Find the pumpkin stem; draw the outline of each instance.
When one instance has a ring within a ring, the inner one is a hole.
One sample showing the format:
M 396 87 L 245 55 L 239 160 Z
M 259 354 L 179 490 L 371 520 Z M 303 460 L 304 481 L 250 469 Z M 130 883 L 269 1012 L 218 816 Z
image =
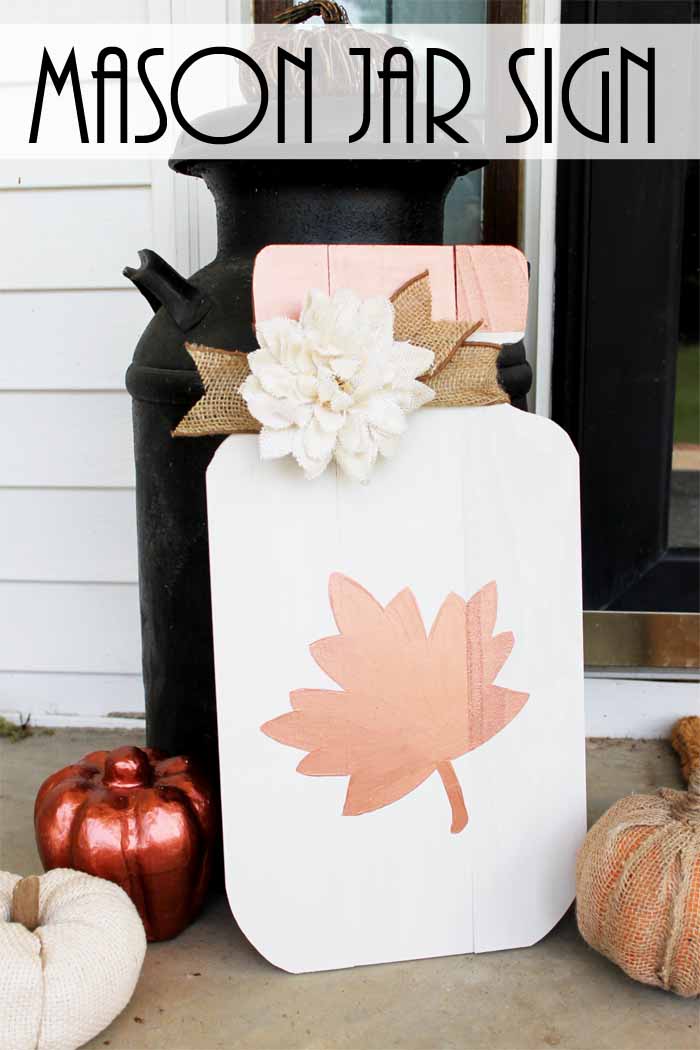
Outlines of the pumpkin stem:
M 671 735 L 671 744 L 679 755 L 683 775 L 687 781 L 687 793 L 681 808 L 686 819 L 693 823 L 700 823 L 700 716 L 688 716 L 677 721 L 673 728 Z
M 39 893 L 40 885 L 38 876 L 34 875 L 20 879 L 15 885 L 12 893 L 11 916 L 11 921 L 24 925 L 30 932 L 34 931 L 39 924 Z
M 670 740 L 673 747 L 678 754 L 681 764 L 682 773 L 686 781 L 690 782 L 694 771 L 700 771 L 700 716 L 688 716 L 678 720 L 673 727 Z M 697 789 L 700 790 L 700 782 Z
M 151 784 L 153 778 L 151 768 L 147 754 L 138 747 L 125 746 L 112 750 L 106 757 L 102 781 L 104 786 L 116 790 L 122 790 L 147 786 Z
M 445 788 L 452 812 L 452 819 L 451 832 L 455 834 L 461 832 L 466 826 L 468 822 L 468 815 L 460 783 L 450 760 L 438 763 L 437 770 Z

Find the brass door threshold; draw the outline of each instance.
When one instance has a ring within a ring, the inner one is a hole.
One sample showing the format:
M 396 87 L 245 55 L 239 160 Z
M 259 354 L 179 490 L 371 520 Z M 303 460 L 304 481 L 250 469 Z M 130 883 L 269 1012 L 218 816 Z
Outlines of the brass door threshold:
M 686 672 L 680 676 L 684 680 L 695 677 L 692 673 L 700 671 L 700 614 L 688 613 L 625 612 L 585 611 L 583 615 L 584 639 L 584 661 L 587 672 L 605 671 L 609 674 L 614 668 L 620 671 L 622 676 L 629 676 L 630 669 L 669 672 Z M 661 677 L 668 678 L 669 674 L 664 673 Z

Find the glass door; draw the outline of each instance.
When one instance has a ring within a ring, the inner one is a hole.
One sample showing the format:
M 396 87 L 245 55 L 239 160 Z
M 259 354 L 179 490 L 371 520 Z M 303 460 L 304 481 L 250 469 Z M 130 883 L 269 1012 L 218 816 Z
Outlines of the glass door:
M 675 160 L 622 161 L 564 161 L 558 163 L 557 196 L 555 306 L 552 388 L 552 417 L 567 430 L 580 454 L 586 659 L 589 668 L 628 668 L 633 676 L 670 678 L 697 677 L 700 661 L 700 383 L 698 249 L 698 163 Z M 563 0 L 562 21 L 691 22 L 699 17 L 694 1 L 632 0 L 600 6 L 589 0 Z
M 700 543 L 700 262 L 700 161 L 689 161 L 686 175 L 681 270 L 679 335 L 676 365 L 674 408 L 672 464 L 669 515 L 669 546 L 674 549 L 697 550 Z

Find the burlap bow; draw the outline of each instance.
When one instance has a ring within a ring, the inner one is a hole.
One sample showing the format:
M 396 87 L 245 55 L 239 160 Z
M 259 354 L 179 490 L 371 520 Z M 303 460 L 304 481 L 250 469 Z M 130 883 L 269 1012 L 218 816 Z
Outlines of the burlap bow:
M 425 407 L 474 406 L 507 403 L 510 398 L 498 383 L 497 358 L 502 346 L 493 343 L 465 341 L 481 326 L 481 321 L 465 322 L 432 319 L 432 300 L 428 270 L 405 282 L 391 297 L 394 310 L 394 340 L 428 348 L 434 352 L 434 365 L 420 380 L 435 391 L 435 398 Z M 262 426 L 250 413 L 239 390 L 250 372 L 247 353 L 186 343 L 186 348 L 194 362 L 205 390 L 203 397 L 188 411 L 173 432 L 174 437 L 192 437 L 219 434 L 258 433 Z

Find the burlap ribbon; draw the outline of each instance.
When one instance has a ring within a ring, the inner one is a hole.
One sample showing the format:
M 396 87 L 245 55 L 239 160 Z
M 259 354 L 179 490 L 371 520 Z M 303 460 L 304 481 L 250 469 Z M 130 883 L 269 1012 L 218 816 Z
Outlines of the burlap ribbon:
M 435 398 L 425 407 L 461 407 L 507 403 L 510 399 L 498 382 L 497 359 L 502 346 L 491 342 L 465 342 L 480 326 L 481 322 L 437 321 L 432 320 L 432 301 L 428 271 L 409 280 L 390 297 L 394 308 L 394 337 L 396 341 L 407 342 L 431 349 L 435 354 L 433 368 L 420 379 L 435 391 Z M 246 353 L 186 343 L 186 348 L 194 362 L 206 393 L 185 415 L 173 432 L 174 437 L 259 432 L 262 426 L 250 413 L 239 390 L 250 372 Z

